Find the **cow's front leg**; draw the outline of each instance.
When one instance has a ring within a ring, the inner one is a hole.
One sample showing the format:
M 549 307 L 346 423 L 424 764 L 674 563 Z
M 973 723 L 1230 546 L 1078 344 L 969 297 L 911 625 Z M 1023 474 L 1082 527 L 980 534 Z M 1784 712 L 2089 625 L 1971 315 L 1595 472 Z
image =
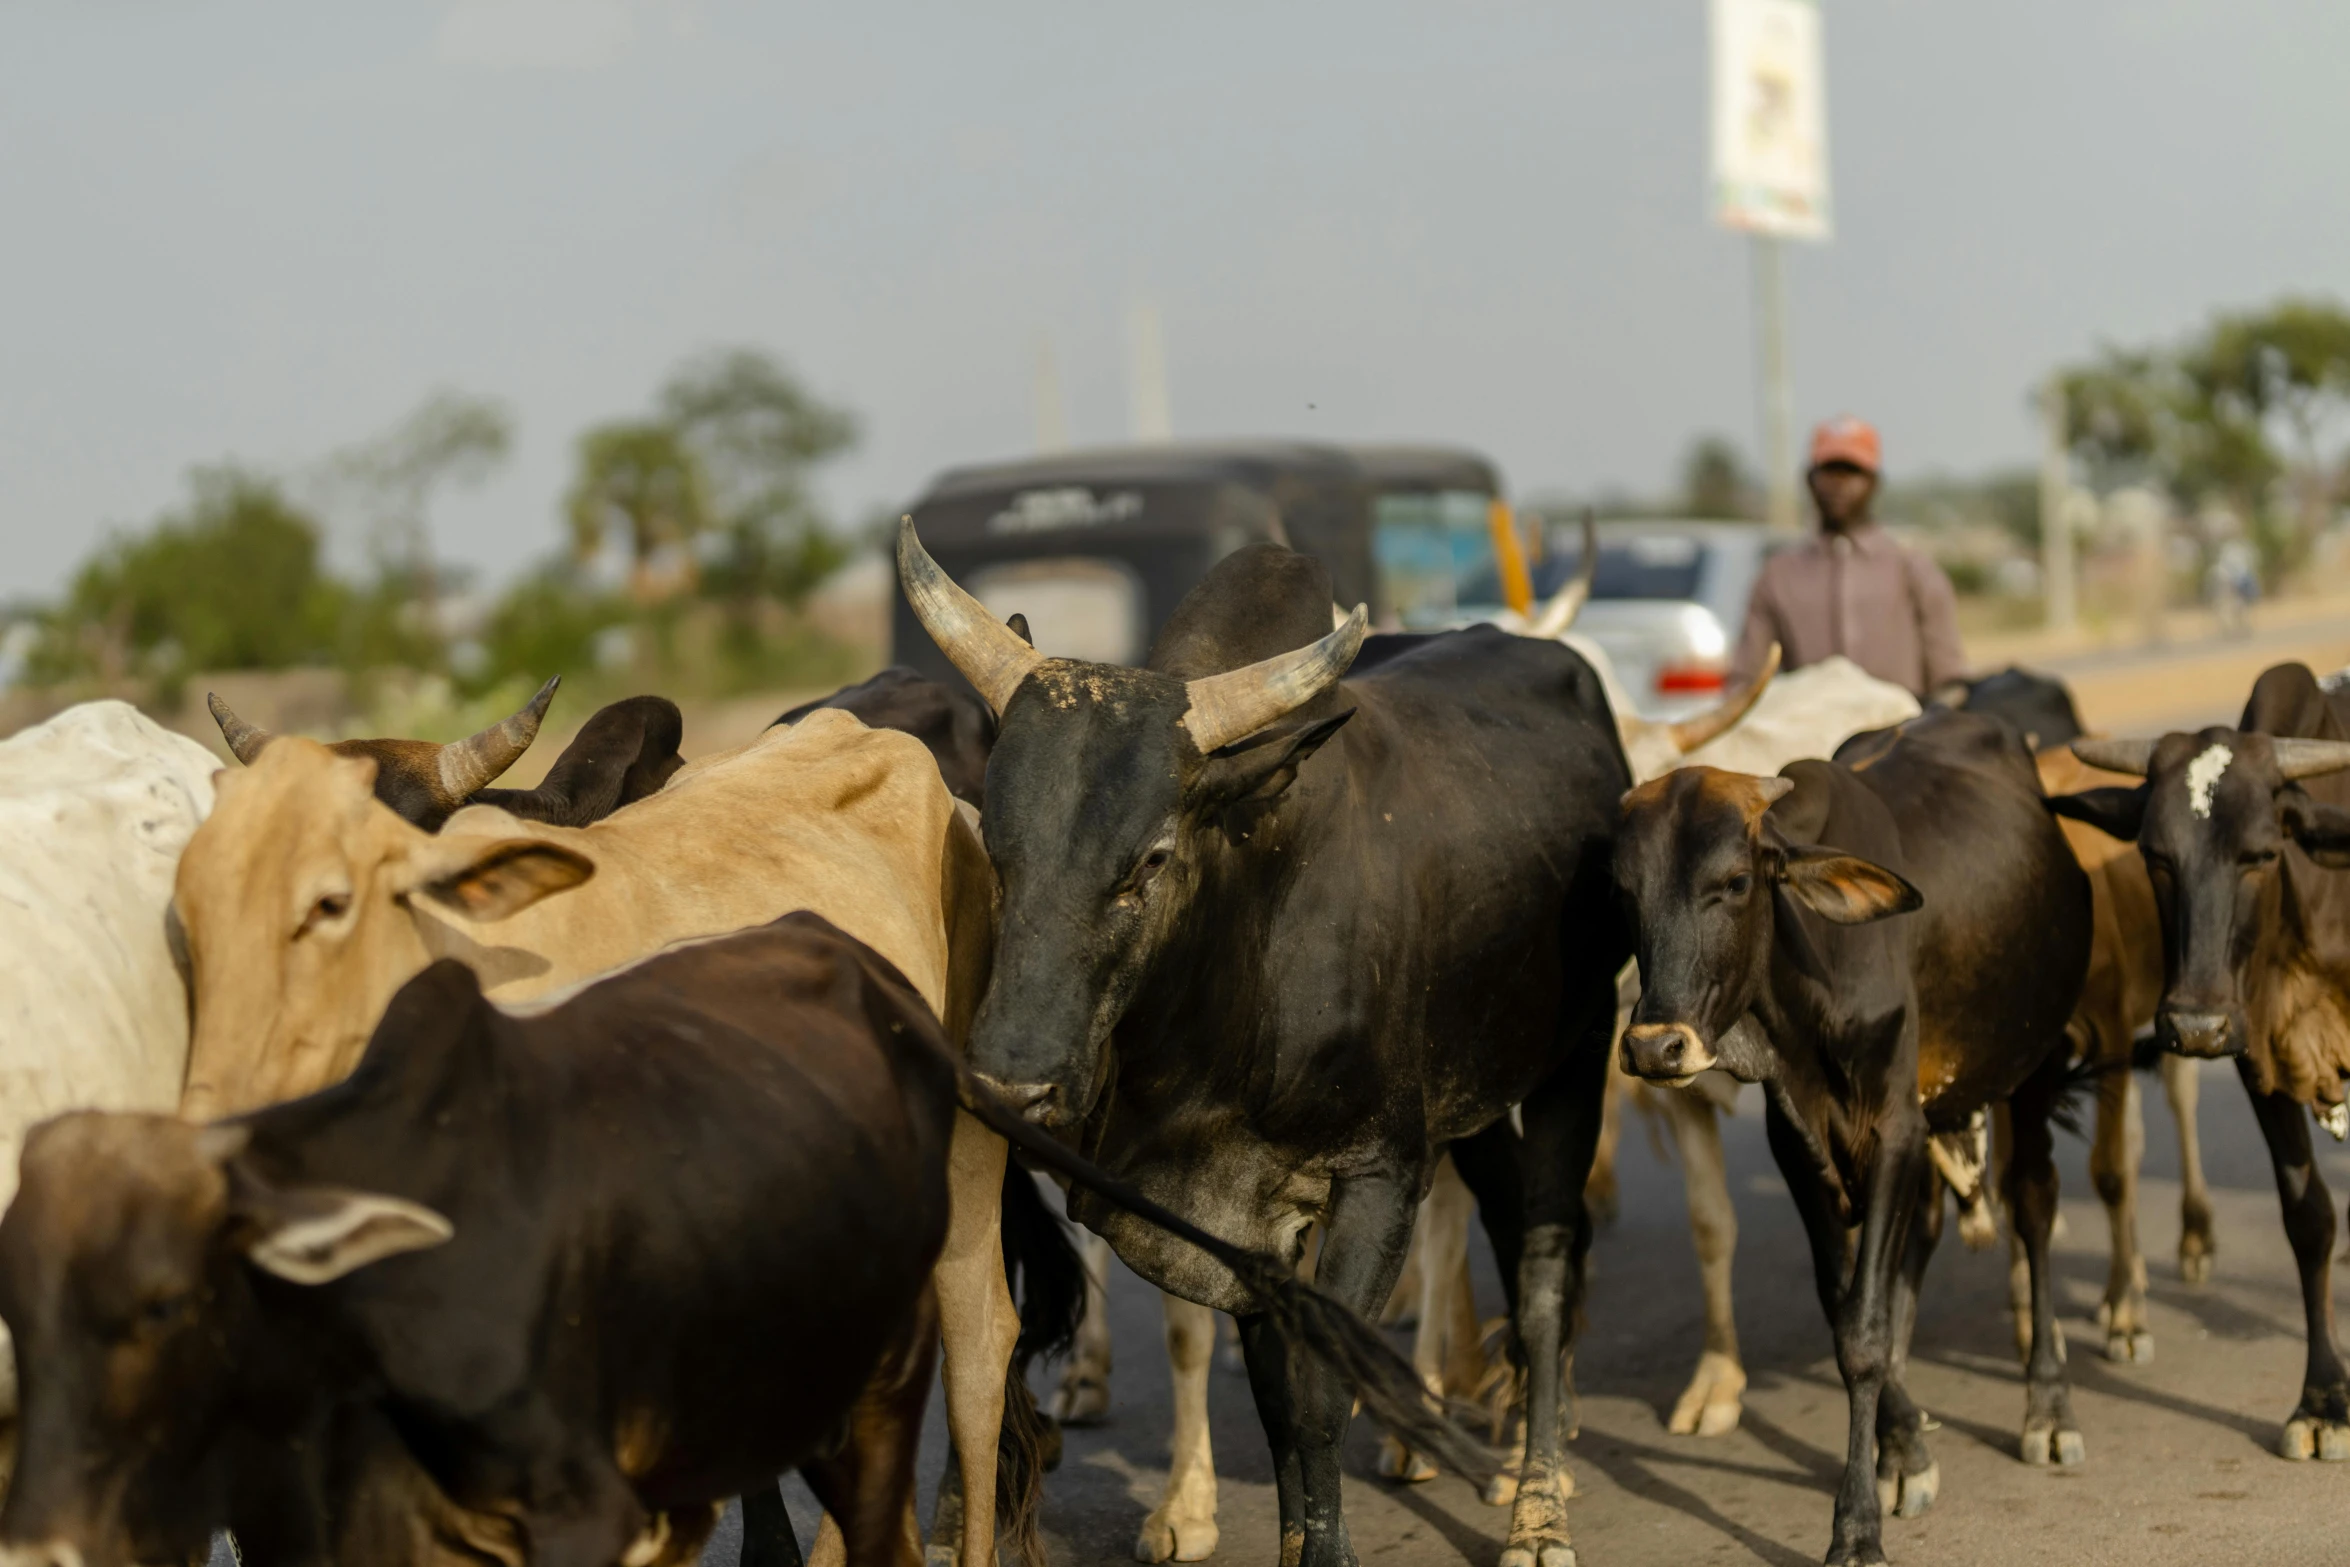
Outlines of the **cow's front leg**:
M 1524 1213 L 1515 1323 L 1526 1377 L 1525 1448 L 1502 1567 L 1575 1567 L 1565 1504 L 1574 1487 L 1562 1453 L 1569 1423 L 1567 1370 L 1592 1227 L 1583 1192 L 1600 1131 L 1613 1016 L 1607 1017 L 1521 1106 Z
M 2286 1095 L 2257 1092 L 2249 1063 L 2239 1058 L 2238 1067 L 2270 1151 L 2286 1229 L 2298 1264 L 2305 1310 L 2307 1358 L 2303 1393 L 2282 1431 L 2278 1451 L 2288 1459 L 2350 1460 L 2350 1380 L 2335 1345 L 2331 1277 L 2336 1225 L 2329 1193 L 2314 1163 L 2309 1113 L 2305 1106 Z
M 1109 1402 L 1109 1380 L 1112 1368 L 1112 1344 L 1105 1287 L 1112 1254 L 1108 1241 L 1089 1232 L 1082 1232 L 1077 1246 L 1086 1277 L 1084 1314 L 1051 1407 L 1055 1417 L 1065 1426 L 1091 1426 L 1106 1418 Z
M 1941 1234 L 1943 1214 L 1943 1181 L 1929 1165 L 1919 1175 L 1917 1205 L 1895 1280 L 1890 1310 L 1891 1361 L 1879 1403 L 1877 1422 L 1877 1469 L 1880 1510 L 1904 1518 L 1925 1514 L 1938 1496 L 1939 1468 L 1927 1447 L 1925 1415 L 1905 1389 L 1908 1354 L 1915 1321 L 1919 1286 Z
M 1718 1116 L 1713 1102 L 1695 1090 L 1655 1090 L 1664 1107 L 1683 1171 L 1686 1203 L 1701 1274 L 1705 1308 L 1705 1341 L 1697 1370 L 1669 1416 L 1668 1429 L 1676 1434 L 1721 1435 L 1737 1428 L 1747 1379 L 1742 1366 L 1734 1317 L 1731 1270 L 1738 1234 L 1736 1212 L 1728 1186 Z
M 1344 1519 L 1339 1449 L 1353 1410 L 1353 1390 L 1339 1373 L 1320 1362 L 1296 1359 L 1262 1314 L 1241 1319 L 1242 1341 L 1252 1390 L 1272 1449 L 1279 1495 L 1282 1567 L 1356 1567 Z M 1386 1299 L 1401 1268 L 1417 1203 L 1416 1183 L 1387 1175 L 1344 1178 L 1333 1185 L 1314 1282 L 1323 1293 L 1366 1316 Z
M 1160 1505 L 1146 1517 L 1133 1548 L 1136 1559 L 1145 1563 L 1201 1561 L 1214 1553 L 1218 1544 L 1217 1487 L 1208 1419 L 1208 1384 L 1217 1338 L 1216 1313 L 1210 1308 L 1163 1294 L 1174 1416 L 1168 1481 Z
M 2099 1316 L 2107 1334 L 2107 1358 L 2131 1363 L 2152 1360 L 2154 1346 L 2145 1305 L 2146 1271 L 2138 1240 L 2135 1207 L 2144 1146 L 2143 1114 L 2134 1074 L 2125 1066 L 2104 1071 L 2098 1079 L 2096 1124 L 2090 1159 L 2092 1180 L 2109 1215 L 2110 1249 L 2108 1281 Z
M 2015 1093 L 2010 1104 L 2014 1151 L 2006 1172 L 2005 1196 L 2029 1267 L 2031 1339 L 2026 1365 L 2027 1407 L 2021 1438 L 2021 1454 L 2026 1463 L 2074 1465 L 2085 1459 L 2085 1444 L 2072 1415 L 2064 1372 L 2062 1339 L 2055 1317 L 2050 1242 L 2056 1215 L 2058 1190 L 2049 1117 L 2065 1068 L 2062 1051 L 2052 1051 L 2041 1067 Z
M 1831 1546 L 1826 1558 L 1831 1567 L 1852 1567 L 1885 1562 L 1881 1540 L 1881 1509 L 1874 1468 L 1878 1407 L 1892 1359 L 1891 1289 L 1893 1269 L 1902 1252 L 1924 1160 L 1922 1123 L 1891 1108 L 1880 1133 L 1880 1152 L 1861 1193 L 1858 1247 L 1854 1248 L 1829 1193 L 1808 1134 L 1796 1128 L 1774 1092 L 1768 1119 L 1769 1142 L 1803 1219 L 1813 1251 L 1816 1283 L 1834 1335 L 1839 1369 L 1848 1391 L 1848 1453 L 1836 1500 Z
M 997 1460 L 1006 1399 L 1006 1380 L 1019 1330 L 1018 1312 L 1005 1274 L 1001 1238 L 1001 1192 L 1008 1151 L 1003 1139 L 966 1114 L 957 1113 L 949 1154 L 949 1221 L 946 1242 L 934 1271 L 941 1333 L 945 1403 L 961 1481 L 960 1537 L 933 1537 L 927 1553 L 929 1561 L 948 1567 L 959 1557 L 964 1567 L 991 1567 L 995 1559 Z M 818 1557 L 828 1555 L 820 1538 Z
M 2217 1250 L 2211 1202 L 2200 1153 L 2198 1118 L 2201 1061 L 2167 1052 L 2162 1059 L 2161 1070 L 2166 1096 L 2174 1115 L 2180 1143 L 2181 1175 L 2181 1235 L 2178 1254 L 2181 1279 L 2198 1285 L 2209 1280 Z

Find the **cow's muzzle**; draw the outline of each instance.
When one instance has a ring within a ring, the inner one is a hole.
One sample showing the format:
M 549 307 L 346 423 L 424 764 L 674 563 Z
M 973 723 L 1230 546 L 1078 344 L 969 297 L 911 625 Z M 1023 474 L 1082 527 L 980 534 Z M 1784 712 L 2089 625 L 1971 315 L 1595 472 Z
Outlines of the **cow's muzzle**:
M 2239 1055 L 2244 1047 L 2243 1030 L 2228 1010 L 2163 1007 L 2157 1014 L 2157 1038 L 2162 1047 L 2188 1057 L 2211 1059 Z
M 1049 1082 L 1005 1082 L 980 1074 L 973 1075 L 1013 1110 L 1031 1123 L 1048 1128 L 1056 1126 L 1064 1119 L 1063 1107 L 1066 1102 L 1060 1084 Z
M 1629 1075 L 1680 1086 L 1716 1064 L 1715 1053 L 1690 1024 L 1677 1023 L 1637 1023 L 1626 1029 L 1622 1042 L 1622 1062 Z

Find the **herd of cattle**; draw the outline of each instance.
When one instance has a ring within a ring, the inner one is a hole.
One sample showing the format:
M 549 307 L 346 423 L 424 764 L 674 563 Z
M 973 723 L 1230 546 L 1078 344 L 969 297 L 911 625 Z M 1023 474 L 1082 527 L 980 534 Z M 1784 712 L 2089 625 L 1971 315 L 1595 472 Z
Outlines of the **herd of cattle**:
M 2194 1143 L 2194 1057 L 2234 1058 L 2270 1147 L 2308 1315 L 2308 1372 L 2279 1444 L 2286 1458 L 2350 1459 L 2350 1380 L 2335 1348 L 2329 1273 L 2336 1223 L 2310 1139 L 2350 1124 L 2350 697 L 2291 665 L 2262 676 L 2237 727 L 2147 740 L 2084 738 L 2061 686 L 2011 671 L 1928 708 L 1840 660 L 1756 682 L 1697 720 L 1645 723 L 1570 624 L 1587 581 L 1522 625 L 1369 637 L 1311 558 L 1263 545 L 1229 556 L 1187 597 L 1139 669 L 1046 657 L 947 578 L 904 526 L 898 560 L 906 597 L 977 696 L 894 671 L 786 715 L 752 746 L 686 763 L 676 707 L 641 696 L 597 712 L 535 791 L 489 787 L 531 744 L 554 693 L 458 745 L 271 737 L 213 703 L 237 770 L 116 703 L 85 704 L 0 745 L 0 917 L 7 953 L 0 1091 L 0 1402 L 9 1466 L 0 1550 L 24 1567 L 183 1563 L 228 1529 L 248 1565 L 690 1562 L 736 1494 L 754 1567 L 798 1558 L 773 1478 L 798 1469 L 825 1507 L 817 1563 L 917 1562 L 912 1464 L 931 1379 L 941 1375 L 953 1456 L 928 1538 L 933 1563 L 1041 1562 L 1037 1498 L 1057 1433 L 1026 1390 L 1038 1354 L 1069 1352 L 1055 1414 L 1098 1419 L 1110 1393 L 1102 1278 L 1109 1250 L 1164 1291 L 1177 1397 L 1168 1488 L 1135 1542 L 1142 1560 L 1201 1559 L 1219 1543 L 1205 1401 L 1217 1310 L 1231 1312 L 1273 1459 L 1285 1567 L 1350 1564 L 1338 1452 L 1357 1399 L 1391 1432 L 1382 1471 L 1422 1479 L 1440 1459 L 1512 1509 L 1501 1567 L 1569 1567 L 1568 1366 L 1621 1104 L 1657 1113 L 1681 1149 L 1708 1328 L 1674 1431 L 1734 1428 L 1744 1386 L 1729 1289 L 1735 1226 L 1716 1119 L 1732 1081 L 1764 1084 L 1769 1142 L 1805 1224 L 1851 1414 L 1828 1561 L 1881 1562 L 1880 1518 L 1932 1505 L 1939 1473 L 1904 1378 L 1916 1292 L 1952 1195 L 1970 1245 L 2010 1230 L 2026 1463 L 2082 1463 L 2051 1288 L 2052 1115 L 2094 1086 L 2093 1174 L 2112 1221 L 2107 1353 L 2151 1354 L 2134 1212 L 2140 1118 L 2132 1067 L 2159 1056 L 2186 1143 L 2181 1272 L 2205 1278 L 2215 1249 Z M 1498 1259 L 1511 1321 L 1490 1446 L 1461 1429 L 1481 1358 L 1465 1269 L 1472 1215 Z M 1410 1362 L 1365 1321 L 1395 1306 L 1418 1314 Z M 1065 1185 L 1082 1255 L 1039 1196 L 1038 1173 Z

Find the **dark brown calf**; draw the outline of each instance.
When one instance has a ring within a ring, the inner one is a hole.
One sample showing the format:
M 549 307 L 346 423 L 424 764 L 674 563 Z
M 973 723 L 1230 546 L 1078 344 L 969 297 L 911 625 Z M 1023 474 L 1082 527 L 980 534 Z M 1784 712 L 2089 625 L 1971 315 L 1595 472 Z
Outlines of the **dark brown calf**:
M 1621 1049 L 1628 1072 L 1677 1081 L 1714 1065 L 1767 1086 L 1769 1142 L 1804 1219 L 1851 1406 L 1847 1463 L 1835 1506 L 1831 1564 L 1882 1562 L 1881 1510 L 1915 1515 L 1933 1502 L 1940 1478 L 1903 1379 L 1918 1283 L 1940 1229 L 1943 1190 L 1927 1158 L 1927 1134 L 1964 1129 L 1978 1110 L 2012 1096 L 2016 1137 L 2006 1190 L 2031 1265 L 2033 1330 L 2022 1446 L 2027 1461 L 2080 1462 L 2055 1329 L 2047 1246 L 2057 1193 L 2047 1115 L 2065 1071 L 2063 1032 L 2088 962 L 2090 902 L 2084 875 L 2044 810 L 2030 758 L 2018 738 L 1987 718 L 1940 711 L 1849 746 L 1850 762 L 1797 762 L 1770 780 L 1698 768 L 1668 773 L 1625 796 L 1615 856 L 1616 881 L 1637 924 L 1643 991 Z

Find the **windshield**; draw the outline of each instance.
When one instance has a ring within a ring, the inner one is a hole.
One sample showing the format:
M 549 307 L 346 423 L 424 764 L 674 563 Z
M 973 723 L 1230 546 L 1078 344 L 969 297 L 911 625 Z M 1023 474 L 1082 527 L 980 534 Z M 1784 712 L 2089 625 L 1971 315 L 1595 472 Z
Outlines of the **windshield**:
M 1489 517 L 1492 498 L 1475 491 L 1446 491 L 1433 493 L 1384 494 L 1376 498 L 1374 512 L 1374 555 L 1389 614 L 1407 630 L 1446 629 L 1462 622 L 1464 607 L 1500 602 Z
M 1594 599 L 1698 600 L 1707 550 L 1697 538 L 1658 532 L 1602 541 L 1592 593 Z M 1552 552 L 1535 571 L 1537 596 L 1552 594 L 1574 576 L 1582 561 L 1579 544 L 1571 543 Z

